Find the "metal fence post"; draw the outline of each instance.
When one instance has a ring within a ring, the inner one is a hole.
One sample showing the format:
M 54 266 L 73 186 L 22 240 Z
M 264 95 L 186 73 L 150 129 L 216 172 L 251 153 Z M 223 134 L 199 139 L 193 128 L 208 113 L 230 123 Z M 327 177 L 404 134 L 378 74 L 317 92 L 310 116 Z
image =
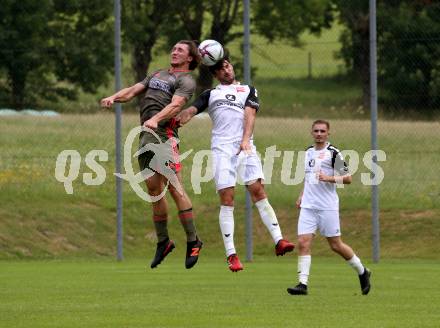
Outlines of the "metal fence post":
M 378 149 L 377 132 L 377 65 L 376 44 L 377 40 L 376 19 L 376 0 L 370 0 L 369 7 L 370 25 L 369 23 L 370 39 L 370 99 L 371 121 L 371 145 L 373 152 L 372 162 L 373 161 L 372 171 L 373 177 L 372 194 L 372 230 L 373 262 L 377 263 L 379 261 L 380 253 L 380 239 L 379 216 L 379 189 L 377 183 L 377 174 L 376 170 L 377 156 L 376 150 Z
M 245 84 L 251 84 L 250 63 L 250 4 L 249 0 L 244 0 L 244 12 L 243 16 L 244 34 L 243 50 L 244 54 L 244 61 L 243 65 L 244 71 L 244 80 Z M 245 205 L 246 212 L 245 216 L 246 224 L 246 261 L 253 261 L 253 236 L 252 213 L 252 204 L 250 194 L 246 188 L 246 207 Z
M 120 0 L 114 0 L 115 32 L 114 36 L 115 54 L 115 90 L 118 91 L 121 89 L 121 41 L 121 29 Z M 116 176 L 116 198 L 117 220 L 117 261 L 123 261 L 123 232 L 122 221 L 123 223 L 122 214 L 122 179 Z M 122 107 L 120 103 L 115 104 L 115 133 L 116 161 L 115 165 L 116 173 L 121 173 L 122 164 L 121 151 L 122 146 L 121 143 L 121 117 Z

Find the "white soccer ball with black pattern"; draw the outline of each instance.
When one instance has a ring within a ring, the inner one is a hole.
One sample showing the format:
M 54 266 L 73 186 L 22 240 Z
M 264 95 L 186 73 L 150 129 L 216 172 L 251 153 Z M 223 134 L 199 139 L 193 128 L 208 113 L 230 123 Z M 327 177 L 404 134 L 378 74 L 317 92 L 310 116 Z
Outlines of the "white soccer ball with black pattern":
M 203 40 L 198 47 L 199 53 L 201 57 L 201 60 L 202 64 L 209 66 L 215 65 L 218 61 L 222 59 L 224 55 L 224 51 L 222 46 L 218 41 L 212 40 Z

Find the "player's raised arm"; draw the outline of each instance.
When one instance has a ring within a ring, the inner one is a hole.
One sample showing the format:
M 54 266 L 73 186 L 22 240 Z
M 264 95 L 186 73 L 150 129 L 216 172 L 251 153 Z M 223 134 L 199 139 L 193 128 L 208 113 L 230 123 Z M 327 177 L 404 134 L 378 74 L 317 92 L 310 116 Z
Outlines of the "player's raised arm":
M 181 127 L 182 126 L 187 123 L 196 115 L 204 111 L 209 105 L 209 99 L 211 90 L 206 90 L 200 94 L 194 101 L 190 107 L 182 111 L 176 118 L 177 122 L 178 120 Z
M 148 120 L 144 122 L 144 126 L 148 128 L 156 129 L 160 121 L 169 119 L 174 117 L 180 112 L 187 101 L 187 97 L 175 95 L 172 98 L 171 103 L 169 104 L 163 109 Z
M 102 99 L 100 103 L 102 107 L 109 108 L 116 102 L 117 103 L 122 103 L 126 102 L 130 100 L 145 90 L 145 85 L 141 83 L 136 83 L 136 84 L 130 87 L 122 89 L 111 96 Z

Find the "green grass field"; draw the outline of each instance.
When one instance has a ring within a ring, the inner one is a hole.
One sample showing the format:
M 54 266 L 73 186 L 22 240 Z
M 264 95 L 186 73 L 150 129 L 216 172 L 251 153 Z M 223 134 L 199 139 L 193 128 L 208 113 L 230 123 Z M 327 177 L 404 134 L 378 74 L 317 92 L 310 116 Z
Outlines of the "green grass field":
M 296 297 L 286 294 L 286 287 L 296 285 L 296 253 L 276 259 L 270 237 L 254 209 L 254 262 L 245 264 L 245 271 L 233 274 L 227 269 L 218 224 L 218 202 L 212 181 L 201 185 L 201 195 L 191 187 L 192 163 L 196 151 L 209 148 L 210 124 L 206 119 L 195 120 L 181 130 L 182 152 L 193 149 L 193 154 L 184 161 L 184 180 L 194 206 L 198 232 L 204 243 L 199 264 L 191 270 L 184 269 L 185 240 L 174 206 L 170 205 L 170 234 L 178 247 L 156 270 L 148 269 L 155 250 L 156 238 L 151 220 L 150 206 L 138 198 L 127 183 L 123 182 L 124 262 L 115 262 L 116 234 L 114 116 L 99 110 L 98 99 L 113 93 L 113 83 L 103 87 L 94 95 L 81 93 L 79 101 L 45 105 L 49 108 L 68 113 L 96 113 L 62 115 L 56 118 L 26 117 L 1 117 L 0 122 L 0 327 L 152 327 L 262 327 L 439 327 L 440 319 L 437 308 L 440 301 L 439 275 L 440 187 L 437 171 L 440 155 L 438 147 L 438 122 L 417 114 L 412 115 L 426 121 L 408 121 L 379 121 L 379 147 L 386 152 L 387 161 L 379 163 L 385 175 L 380 191 L 381 259 L 379 264 L 371 264 L 371 240 L 370 187 L 361 184 L 361 175 L 370 173 L 361 159 L 370 148 L 370 127 L 368 109 L 361 107 L 361 84 L 345 77 L 342 62 L 333 55 L 341 48 L 338 39 L 340 28 L 336 27 L 319 37 L 303 35 L 304 48 L 294 48 L 285 42 L 269 44 L 257 36 L 252 38 L 253 83 L 258 89 L 262 105 L 255 128 L 255 142 L 263 157 L 267 148 L 275 145 L 282 157 L 275 158 L 271 182 L 266 188 L 285 236 L 295 240 L 298 211 L 293 207 L 301 185 L 286 185 L 281 179 L 282 164 L 287 152 L 295 152 L 289 177 L 293 178 L 299 152 L 310 144 L 309 130 L 311 122 L 318 118 L 331 119 L 331 141 L 342 150 L 356 150 L 360 155 L 358 168 L 352 185 L 339 190 L 343 238 L 372 271 L 372 292 L 367 296 L 360 295 L 358 279 L 352 269 L 330 251 L 323 237 L 317 237 L 313 247 L 313 262 L 308 297 Z M 79 176 L 73 183 L 74 195 L 66 194 L 63 185 L 55 179 L 55 164 L 58 154 L 65 149 L 77 150 L 81 156 Z M 106 182 L 98 186 L 87 186 L 82 183 L 83 174 L 92 172 L 84 163 L 86 153 L 100 148 L 109 154 L 109 161 L 101 164 L 106 170 Z M 241 186 L 237 188 L 235 215 L 235 239 L 238 253 L 245 259 L 244 190 Z M 123 138 L 139 121 L 133 105 L 124 107 Z M 133 84 L 129 56 L 124 54 L 123 85 Z M 155 54 L 151 69 L 168 66 L 168 56 Z M 230 45 L 233 56 L 240 58 L 239 42 Z M 380 117 L 392 117 L 394 112 L 384 113 L 380 110 Z M 309 53 L 313 78 L 309 78 Z M 356 158 L 350 158 L 350 166 L 356 166 Z
M 0 278 L 2 282 L 0 290 L 0 327 L 9 327 L 130 327 L 195 327 L 250 327 L 254 328 L 289 327 L 439 327 L 440 315 L 437 308 L 440 301 L 439 283 L 440 267 L 439 262 L 402 260 L 396 261 L 384 261 L 378 265 L 369 265 L 373 272 L 371 293 L 366 296 L 361 296 L 357 275 L 341 260 L 336 258 L 326 259 L 317 257 L 313 259 L 309 296 L 292 296 L 286 293 L 286 287 L 296 284 L 296 258 L 292 255 L 279 259 L 272 257 L 259 257 L 252 263 L 245 263 L 245 270 L 238 273 L 229 273 L 222 257 L 205 254 L 191 271 L 184 269 L 183 262 L 184 253 L 176 250 L 155 270 L 147 269 L 148 260 L 132 260 L 116 263 L 109 260 L 91 261 L 17 261 L 0 262 Z
M 113 256 L 115 251 L 114 133 L 114 117 L 109 114 L 94 115 L 64 115 L 58 118 L 40 118 L 36 117 L 4 118 L 0 121 L 0 219 L 0 258 L 65 257 Z M 437 140 L 438 122 L 379 122 L 379 146 L 387 153 L 387 161 L 380 163 L 385 175 L 380 190 L 382 241 L 382 256 L 386 258 L 404 258 L 409 257 L 438 258 L 440 222 L 440 188 L 434 163 L 440 162 L 437 144 L 432 140 Z M 355 120 L 333 120 L 331 141 L 341 149 L 353 149 L 360 153 L 359 169 L 354 175 L 353 184 L 339 190 L 341 205 L 344 238 L 364 257 L 371 255 L 370 188 L 361 184 L 361 175 L 370 173 L 362 161 L 364 153 L 369 150 L 370 122 Z M 154 247 L 155 236 L 151 221 L 149 205 L 136 196 L 128 183 L 123 183 L 124 248 L 128 257 L 142 256 Z M 254 136 L 257 146 L 264 158 L 266 148 L 275 145 L 279 151 L 301 151 L 310 143 L 309 130 L 312 119 L 282 119 L 258 117 Z M 196 194 L 191 185 L 192 155 L 183 162 L 184 180 L 193 202 L 199 231 L 205 242 L 222 254 L 222 244 L 218 228 L 218 202 L 212 182 L 201 184 L 201 194 Z M 282 157 L 275 159 L 271 183 L 266 188 L 285 234 L 294 240 L 298 212 L 293 206 L 301 185 L 287 185 L 281 181 Z M 74 195 L 67 195 L 62 184 L 55 179 L 55 165 L 58 154 L 64 149 L 75 149 L 80 153 L 82 160 L 78 178 L 73 183 Z M 209 149 L 210 122 L 199 118 L 181 130 L 182 151 Z M 82 183 L 83 173 L 92 172 L 85 164 L 84 158 L 91 149 L 103 149 L 109 153 L 109 161 L 102 163 L 107 175 L 105 183 L 98 186 L 87 186 Z M 264 255 L 272 245 L 269 237 L 256 214 L 254 232 L 256 254 Z M 244 238 L 244 189 L 238 186 L 236 198 L 237 244 L 242 245 Z M 176 217 L 176 211 L 172 203 L 170 207 L 172 237 L 179 242 L 183 242 L 183 233 Z M 124 139 L 130 129 L 138 124 L 138 116 L 124 114 Z M 314 254 L 327 256 L 329 252 L 324 243 L 318 243 Z M 291 172 L 291 178 L 295 172 L 297 156 L 295 154 Z

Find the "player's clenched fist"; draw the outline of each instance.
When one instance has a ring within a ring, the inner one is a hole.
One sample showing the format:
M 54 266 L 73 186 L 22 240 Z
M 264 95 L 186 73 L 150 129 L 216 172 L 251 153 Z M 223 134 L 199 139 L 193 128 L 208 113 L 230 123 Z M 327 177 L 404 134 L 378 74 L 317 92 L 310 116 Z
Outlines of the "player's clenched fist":
M 101 101 L 101 107 L 109 108 L 113 106 L 114 101 L 113 97 L 106 97 L 108 98 L 103 98 Z
M 301 194 L 296 201 L 296 208 L 299 208 L 297 209 L 301 208 L 302 196 Z
M 197 112 L 195 109 L 191 108 L 180 112 L 175 118 L 179 125 L 180 126 L 182 126 L 189 122 L 194 115 L 198 113 Z

